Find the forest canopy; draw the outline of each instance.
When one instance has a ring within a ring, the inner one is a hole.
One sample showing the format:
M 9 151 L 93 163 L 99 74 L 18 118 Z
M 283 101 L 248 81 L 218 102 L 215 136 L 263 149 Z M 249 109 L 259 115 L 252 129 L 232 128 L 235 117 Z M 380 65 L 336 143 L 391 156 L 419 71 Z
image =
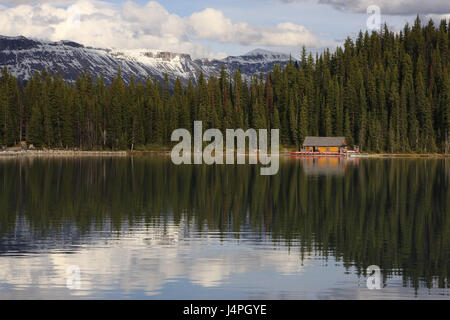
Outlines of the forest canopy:
M 345 136 L 350 145 L 358 145 L 362 151 L 379 152 L 447 152 L 450 146 L 450 76 L 448 68 L 450 57 L 450 22 L 443 20 L 438 26 L 431 20 L 424 26 L 417 16 L 413 26 L 406 24 L 401 32 L 394 33 L 385 26 L 378 32 L 361 32 L 354 40 L 347 38 L 343 46 L 332 52 L 328 49 L 314 56 L 302 48 L 300 61 L 291 61 L 283 68 L 277 64 L 269 74 L 256 76 L 244 80 L 239 71 L 229 75 L 223 68 L 219 76 L 199 74 L 195 83 L 190 82 L 184 87 L 179 79 L 171 86 L 167 77 L 162 81 L 149 79 L 144 83 L 131 82 L 126 86 L 122 80 L 120 70 L 110 86 L 106 85 L 102 78 L 95 79 L 85 71 L 73 84 L 65 82 L 59 74 L 52 75 L 45 71 L 35 73 L 26 84 L 22 84 L 4 68 L 0 77 L 0 146 L 12 146 L 24 140 L 37 147 L 95 149 L 132 149 L 138 147 L 171 146 L 170 135 L 176 127 L 192 130 L 193 120 L 202 120 L 204 128 L 256 128 L 279 129 L 282 146 L 299 147 L 305 136 Z

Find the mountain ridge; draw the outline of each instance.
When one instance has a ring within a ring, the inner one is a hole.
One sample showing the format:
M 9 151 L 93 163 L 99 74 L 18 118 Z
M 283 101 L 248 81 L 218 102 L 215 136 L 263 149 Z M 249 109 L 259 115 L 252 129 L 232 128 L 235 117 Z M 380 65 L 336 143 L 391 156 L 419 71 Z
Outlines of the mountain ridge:
M 54 42 L 29 38 L 22 36 L 9 37 L 0 35 L 0 66 L 6 66 L 11 73 L 20 80 L 26 81 L 30 79 L 34 72 L 39 72 L 45 69 L 52 74 L 58 73 L 67 81 L 73 83 L 80 74 L 85 70 L 92 74 L 94 78 L 103 77 L 106 83 L 110 83 L 120 68 L 124 82 L 128 84 L 132 77 L 137 81 L 144 81 L 149 77 L 153 79 L 163 80 L 166 73 L 171 84 L 178 78 L 185 84 L 190 80 L 195 83 L 201 71 L 207 79 L 211 75 L 219 75 L 223 65 L 228 73 L 233 73 L 240 68 L 244 80 L 256 74 L 269 72 L 275 64 L 285 65 L 292 58 L 288 55 L 263 49 L 254 49 L 243 55 L 237 56 L 229 56 L 223 59 L 209 59 L 205 58 L 193 59 L 189 54 L 172 52 L 156 49 L 126 49 L 96 48 L 88 46 L 69 40 L 62 40 Z

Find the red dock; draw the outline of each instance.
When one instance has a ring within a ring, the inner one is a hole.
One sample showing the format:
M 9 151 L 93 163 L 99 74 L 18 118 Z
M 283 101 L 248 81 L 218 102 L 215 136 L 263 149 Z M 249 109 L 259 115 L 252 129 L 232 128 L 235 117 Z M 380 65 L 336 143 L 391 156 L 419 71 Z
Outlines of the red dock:
M 350 151 L 338 152 L 314 152 L 304 151 L 290 152 L 291 155 L 296 156 L 346 156 L 359 154 L 359 152 L 354 150 L 348 150 Z
M 335 152 L 313 152 L 300 151 L 296 152 L 290 152 L 291 155 L 300 156 L 345 156 L 345 153 Z

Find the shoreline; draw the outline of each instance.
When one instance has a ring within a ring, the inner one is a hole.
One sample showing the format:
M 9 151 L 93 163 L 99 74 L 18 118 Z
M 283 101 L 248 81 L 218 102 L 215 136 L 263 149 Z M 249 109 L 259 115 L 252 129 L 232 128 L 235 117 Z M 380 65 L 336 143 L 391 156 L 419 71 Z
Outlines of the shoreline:
M 116 156 L 127 156 L 129 152 L 125 151 L 93 151 L 71 150 L 59 150 L 56 149 L 52 150 L 20 150 L 10 151 L 8 150 L 4 151 L 0 151 L 0 158 L 25 157 L 93 157 Z
M 157 154 L 162 155 L 171 155 L 171 150 L 132 150 L 119 150 L 115 151 L 111 150 L 93 150 L 89 151 L 85 150 L 66 150 L 50 149 L 48 150 L 8 150 L 0 151 L 0 158 L 23 157 L 89 157 L 122 156 L 120 157 L 129 156 L 138 156 L 153 155 Z M 450 157 L 450 154 L 400 154 L 378 153 L 362 153 L 354 158 L 445 158 Z M 292 156 L 289 151 L 283 151 L 278 154 L 281 156 Z
M 450 154 L 394 154 L 383 153 L 379 154 L 368 154 L 361 157 L 362 159 L 363 157 L 370 158 L 446 158 L 450 157 Z

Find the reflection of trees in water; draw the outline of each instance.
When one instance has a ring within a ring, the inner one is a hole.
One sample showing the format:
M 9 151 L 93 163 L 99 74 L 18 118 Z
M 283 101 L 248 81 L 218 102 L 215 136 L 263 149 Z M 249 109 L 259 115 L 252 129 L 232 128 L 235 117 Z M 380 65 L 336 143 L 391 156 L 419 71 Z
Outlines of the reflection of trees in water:
M 437 277 L 440 287 L 449 286 L 446 282 L 449 272 L 450 192 L 447 160 L 362 160 L 358 166 L 345 164 L 345 174 L 333 174 L 334 168 L 328 172 L 323 163 L 318 171 L 313 167 L 313 175 L 308 174 L 312 164 L 299 161 L 282 161 L 279 173 L 274 176 L 260 176 L 258 167 L 246 165 L 232 166 L 173 166 L 167 157 L 136 157 L 132 159 L 57 159 L 51 160 L 29 159 L 5 161 L 0 164 L 0 232 L 4 235 L 14 229 L 17 216 L 24 217 L 33 229 L 43 236 L 63 231 L 62 225 L 75 225 L 81 233 L 103 227 L 106 220 L 111 221 L 111 229 L 120 230 L 123 223 L 133 225 L 136 221 L 163 226 L 173 221 L 176 225 L 182 219 L 201 232 L 204 227 L 222 232 L 231 232 L 237 237 L 239 231 L 250 230 L 256 234 L 270 234 L 275 241 L 281 240 L 287 243 L 300 243 L 302 254 L 316 250 L 325 256 L 334 256 L 348 266 L 355 266 L 361 274 L 368 265 L 375 264 L 386 270 L 403 274 L 405 285 L 418 286 L 421 280 L 429 287 Z

